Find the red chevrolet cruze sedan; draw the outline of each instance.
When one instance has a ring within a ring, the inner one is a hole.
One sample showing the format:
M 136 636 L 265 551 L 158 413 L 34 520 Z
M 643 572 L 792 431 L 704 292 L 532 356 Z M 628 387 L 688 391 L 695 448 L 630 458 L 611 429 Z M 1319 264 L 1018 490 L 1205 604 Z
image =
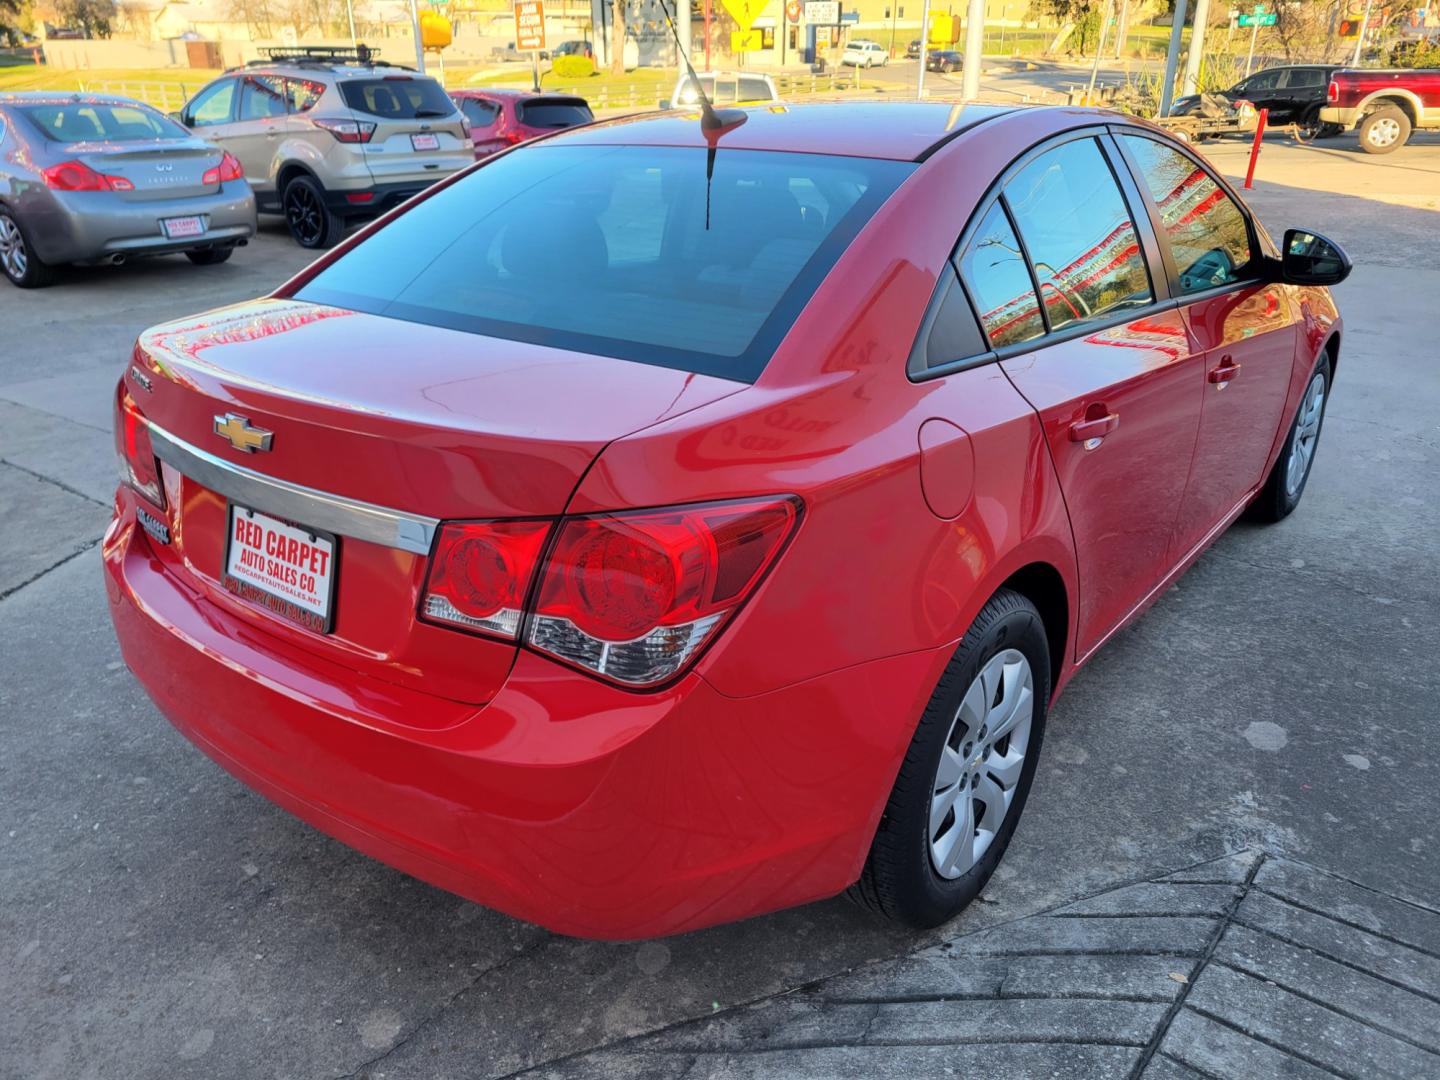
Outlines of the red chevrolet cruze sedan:
M 1235 192 L 1189 149 L 1146 124 L 1104 112 L 922 103 L 761 108 L 708 128 L 687 114 L 588 126 L 502 153 L 423 194 L 337 248 L 267 298 L 156 327 L 141 336 L 117 392 L 117 441 L 124 476 L 103 550 L 109 602 L 125 660 L 172 723 L 227 770 L 327 833 L 434 884 L 569 935 L 630 939 L 686 930 L 842 893 L 914 927 L 938 924 L 973 899 L 1003 856 L 1035 773 L 1048 707 L 1073 673 L 1245 510 L 1272 522 L 1291 512 L 1305 490 L 1338 357 L 1342 325 L 1325 286 L 1344 279 L 1350 264 L 1323 236 L 1291 231 L 1278 249 Z

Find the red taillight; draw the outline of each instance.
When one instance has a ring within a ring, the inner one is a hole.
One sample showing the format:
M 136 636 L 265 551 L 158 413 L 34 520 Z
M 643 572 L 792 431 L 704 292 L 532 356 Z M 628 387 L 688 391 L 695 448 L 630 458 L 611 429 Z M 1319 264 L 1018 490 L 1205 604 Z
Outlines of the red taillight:
M 322 119 L 312 121 L 315 125 L 329 132 L 341 143 L 354 144 L 368 143 L 373 135 L 377 126 L 375 122 L 348 120 Z
M 523 131 L 516 129 L 511 129 L 502 133 L 500 137 L 502 141 L 509 145 L 516 145 L 524 141 L 527 137 Z
M 1339 99 L 1339 87 L 1337 81 L 1332 80 L 1328 83 L 1327 92 L 1327 103 L 1338 103 Z
M 793 530 L 798 516 L 797 502 L 784 498 L 723 503 L 655 511 L 607 514 L 565 519 L 547 560 L 525 639 L 532 647 L 588 671 L 630 686 L 650 686 L 670 679 L 690 664 L 725 621 L 751 594 Z
M 159 472 L 150 437 L 148 425 L 129 392 L 122 384 L 117 401 L 116 414 L 116 438 L 121 478 L 158 508 L 164 510 L 165 502 Z
M 101 174 L 79 160 L 69 160 L 42 170 L 42 175 L 47 186 L 54 190 L 71 191 L 133 190 L 134 184 L 125 177 Z
M 209 185 L 219 184 L 243 179 L 243 169 L 240 162 L 228 151 L 224 151 L 220 164 L 208 170 L 203 174 L 202 183 Z
M 526 595 L 551 523 L 547 521 L 452 523 L 442 526 L 435 548 L 422 605 L 423 614 L 430 619 L 513 639 L 518 636 Z

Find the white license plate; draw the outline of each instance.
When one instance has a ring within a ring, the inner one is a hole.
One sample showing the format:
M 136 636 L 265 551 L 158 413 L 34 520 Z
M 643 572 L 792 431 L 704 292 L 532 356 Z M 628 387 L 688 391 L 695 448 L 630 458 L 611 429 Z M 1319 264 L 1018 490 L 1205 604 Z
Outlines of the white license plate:
M 440 145 L 438 135 L 434 134 L 413 134 L 411 137 L 412 148 L 417 151 L 425 151 L 438 150 Z
M 199 215 L 173 218 L 161 219 L 161 225 L 166 237 L 170 239 L 193 237 L 202 235 L 205 230 L 203 219 Z
M 336 543 L 333 536 L 305 528 L 239 505 L 230 504 L 223 584 L 226 588 L 316 632 L 325 633 L 331 629 L 336 573 Z

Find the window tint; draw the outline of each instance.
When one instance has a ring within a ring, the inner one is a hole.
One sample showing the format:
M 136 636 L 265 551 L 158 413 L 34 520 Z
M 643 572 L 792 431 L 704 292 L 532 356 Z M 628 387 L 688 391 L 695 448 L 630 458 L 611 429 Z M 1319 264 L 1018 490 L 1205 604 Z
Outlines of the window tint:
M 564 100 L 552 101 L 533 101 L 519 105 L 519 118 L 521 122 L 532 127 L 545 128 L 564 128 L 590 122 L 594 118 L 589 106 L 579 99 L 568 101 Z
M 396 120 L 449 117 L 455 112 L 455 105 L 433 79 L 423 77 L 394 76 L 385 78 L 345 80 L 339 84 L 343 100 L 352 109 L 387 119 Z
M 1252 260 L 1249 232 L 1244 214 L 1211 177 L 1189 157 L 1148 137 L 1123 135 L 1124 146 L 1136 161 L 1142 180 L 1159 206 L 1164 232 L 1168 238 L 1178 270 L 1180 292 L 1190 293 L 1226 284 L 1246 277 Z
M 499 119 L 500 107 L 496 104 L 467 97 L 459 99 L 459 105 L 463 114 L 469 121 L 473 129 L 477 129 L 489 127 Z
M 65 143 L 88 141 L 128 142 L 186 138 L 188 132 L 157 112 L 145 106 L 89 104 L 76 104 L 30 106 L 22 107 L 19 111 L 31 121 L 48 140 Z
M 324 93 L 325 87 L 324 83 L 295 79 L 287 80 L 291 111 L 295 113 L 303 113 L 312 109 Z
M 925 366 L 932 368 L 985 353 L 987 346 L 965 293 L 951 268 L 944 273 L 944 293 L 929 332 L 925 347 Z
M 714 156 L 709 182 L 704 149 L 636 146 L 608 147 L 540 144 L 521 154 L 505 155 L 414 206 L 331 263 L 297 294 L 301 299 L 476 333 L 646 362 L 747 381 L 757 377 L 778 341 L 864 222 L 914 168 L 913 163 L 733 149 Z M 789 186 L 796 179 L 810 180 L 821 192 L 829 209 L 803 208 Z
M 1293 69 L 1290 73 L 1286 84 L 1288 88 L 1312 88 L 1324 86 L 1327 81 L 1323 70 L 1314 68 Z
M 239 121 L 249 121 L 286 116 L 287 108 L 283 79 L 278 77 L 250 75 L 242 78 Z
M 769 86 L 763 77 L 741 76 L 738 80 L 738 101 L 766 101 L 771 100 L 772 96 Z
M 1126 307 L 1145 305 L 1153 298 L 1137 235 L 1117 183 L 1096 141 L 1087 138 L 1069 141 L 1048 151 L 1029 163 L 1006 185 L 1005 196 L 1039 285 L 1048 324 L 1052 330 L 1077 322 L 1098 319 Z
M 192 102 L 188 108 L 191 126 L 197 127 L 230 122 L 235 91 L 235 79 L 226 79 L 202 91 Z
M 1251 77 L 1240 84 L 1238 88 L 1246 93 L 1275 90 L 1278 86 L 1281 72 L 1276 70 L 1270 70 Z
M 1033 339 L 1045 333 L 1031 277 L 1020 252 L 1019 243 L 1001 204 L 997 201 L 988 210 L 959 260 L 960 272 L 976 301 L 981 322 L 992 346 L 999 347 Z

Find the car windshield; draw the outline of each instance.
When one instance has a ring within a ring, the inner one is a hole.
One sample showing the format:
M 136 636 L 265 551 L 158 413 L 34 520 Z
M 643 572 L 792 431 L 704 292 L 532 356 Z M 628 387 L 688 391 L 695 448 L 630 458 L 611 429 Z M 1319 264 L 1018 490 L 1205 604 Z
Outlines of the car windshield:
M 382 78 L 348 80 L 340 84 L 342 98 L 351 109 L 387 119 L 402 120 L 430 117 L 434 118 L 451 116 L 456 107 L 438 84 L 431 78 L 404 76 L 387 76 Z
M 74 102 L 70 103 L 23 106 L 20 110 L 47 139 L 64 143 L 91 141 L 125 142 L 189 138 L 188 132 L 153 109 L 137 104 L 97 104 Z
M 322 270 L 296 294 L 300 299 L 368 313 L 748 381 L 758 377 L 774 348 L 857 231 L 915 166 L 908 162 L 720 149 L 708 184 L 706 150 L 697 148 L 538 145 L 497 159 L 414 206 Z

